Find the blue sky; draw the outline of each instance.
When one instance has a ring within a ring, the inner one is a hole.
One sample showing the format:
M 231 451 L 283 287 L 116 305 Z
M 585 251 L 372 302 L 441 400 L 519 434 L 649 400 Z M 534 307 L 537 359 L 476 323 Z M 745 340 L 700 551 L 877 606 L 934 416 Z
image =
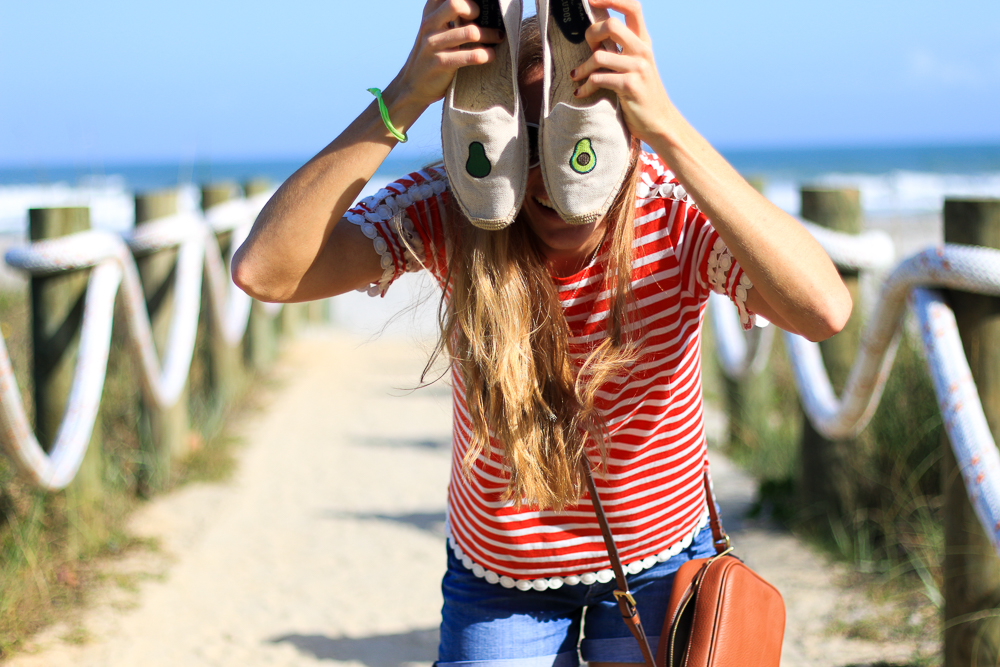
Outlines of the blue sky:
M 399 69 L 412 44 L 423 3 L 417 0 L 241 2 L 178 0 L 169 3 L 102 1 L 87 3 L 40 0 L 17 2 L 0 2 L 0 164 L 94 163 L 149 160 L 180 161 L 307 157 L 327 143 L 372 99 L 365 88 L 387 84 Z M 675 103 L 700 131 L 719 147 L 852 146 L 871 144 L 1000 143 L 1000 1 L 956 0 L 948 5 L 926 0 L 843 0 L 838 3 L 764 0 L 754 2 L 646 0 L 644 7 L 662 76 Z M 439 111 L 432 108 L 410 132 L 412 140 L 403 150 L 413 154 L 434 152 L 439 139 Z

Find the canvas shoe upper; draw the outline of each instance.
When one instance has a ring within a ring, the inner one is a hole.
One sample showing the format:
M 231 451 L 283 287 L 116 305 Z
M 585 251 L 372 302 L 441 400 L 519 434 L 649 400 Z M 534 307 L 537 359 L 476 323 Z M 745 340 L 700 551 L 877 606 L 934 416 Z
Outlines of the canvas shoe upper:
M 630 165 L 630 136 L 621 114 L 616 94 L 602 89 L 588 98 L 576 98 L 573 93 L 579 85 L 570 78 L 570 72 L 588 59 L 593 53 L 583 34 L 592 22 L 608 18 L 606 10 L 593 10 L 586 0 L 536 0 L 542 38 L 545 73 L 539 137 L 542 174 L 548 195 L 559 215 L 569 224 L 590 224 L 601 218 L 610 207 L 621 187 Z
M 505 40 L 496 46 L 496 59 L 484 65 L 463 67 L 458 70 L 446 95 L 442 117 L 442 141 L 444 162 L 453 195 L 466 217 L 477 227 L 493 230 L 504 228 L 513 222 L 523 202 L 528 170 L 528 138 L 517 82 L 517 69 L 522 7 L 521 0 L 475 0 L 482 10 L 475 22 L 485 27 L 503 28 L 506 33 Z

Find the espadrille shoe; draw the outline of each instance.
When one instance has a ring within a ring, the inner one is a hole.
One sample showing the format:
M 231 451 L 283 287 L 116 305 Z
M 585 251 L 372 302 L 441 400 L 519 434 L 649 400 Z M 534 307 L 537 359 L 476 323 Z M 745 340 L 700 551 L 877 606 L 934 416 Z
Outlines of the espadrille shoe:
M 528 169 L 528 147 L 527 132 L 517 82 L 517 67 L 522 5 L 521 0 L 475 0 L 481 11 L 476 23 L 484 27 L 504 29 L 506 37 L 496 48 L 496 58 L 486 65 L 463 67 L 458 70 L 445 98 L 442 119 L 442 141 L 444 161 L 452 192 L 462 211 L 475 226 L 490 230 L 502 229 L 512 223 L 523 203 Z
M 608 18 L 606 10 L 593 10 L 586 0 L 536 0 L 543 45 L 545 73 L 539 137 L 542 174 L 548 195 L 560 216 L 569 224 L 587 224 L 595 222 L 607 212 L 620 189 L 629 168 L 630 136 L 622 117 L 616 94 L 602 90 L 586 99 L 573 97 L 578 84 L 571 79 L 570 72 L 588 59 L 593 53 L 585 38 L 585 31 L 594 21 Z

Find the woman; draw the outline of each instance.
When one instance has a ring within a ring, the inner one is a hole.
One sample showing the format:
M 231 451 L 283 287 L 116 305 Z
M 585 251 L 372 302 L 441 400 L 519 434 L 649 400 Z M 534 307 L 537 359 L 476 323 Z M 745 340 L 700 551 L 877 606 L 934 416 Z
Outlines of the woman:
M 629 175 L 606 216 L 590 224 L 568 225 L 553 209 L 537 165 L 528 172 L 525 200 L 515 223 L 500 231 L 485 231 L 468 224 L 452 200 L 443 168 L 430 168 L 402 179 L 351 209 L 351 204 L 396 143 L 374 103 L 335 140 L 284 183 L 259 216 L 252 233 L 233 259 L 233 280 L 249 294 L 264 301 L 299 302 L 364 288 L 377 296 L 405 271 L 429 269 L 443 286 L 441 350 L 452 356 L 455 410 L 453 471 L 448 504 L 449 547 L 438 665 L 461 662 L 519 667 L 578 664 L 578 653 L 591 664 L 642 663 L 642 655 L 619 614 L 601 535 L 581 479 L 581 461 L 591 465 L 647 631 L 655 635 L 663 620 L 673 574 L 683 561 L 712 554 L 702 477 L 707 466 L 698 363 L 702 317 L 709 290 L 731 296 L 748 328 L 755 314 L 813 341 L 840 331 L 851 311 L 851 299 L 830 260 L 801 226 L 752 189 L 673 107 L 658 74 L 637 0 L 589 0 L 592 8 L 619 11 L 625 19 L 598 20 L 585 33 L 595 53 L 570 74 L 582 99 L 604 90 L 616 94 L 634 142 Z M 383 96 L 393 125 L 404 132 L 429 106 L 443 97 L 458 69 L 490 63 L 505 35 L 472 23 L 480 9 L 471 0 L 428 0 L 413 51 Z M 537 124 L 543 91 L 540 37 L 530 18 L 522 32 L 519 80 L 527 122 Z M 619 54 L 597 48 L 608 39 L 621 46 Z M 638 139 L 654 151 L 640 152 Z

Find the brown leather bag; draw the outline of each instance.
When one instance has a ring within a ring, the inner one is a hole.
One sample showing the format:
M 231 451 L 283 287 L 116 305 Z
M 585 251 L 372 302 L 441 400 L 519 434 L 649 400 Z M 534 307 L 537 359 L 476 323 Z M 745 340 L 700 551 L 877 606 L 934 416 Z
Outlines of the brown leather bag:
M 704 478 L 716 556 L 687 562 L 676 573 L 656 657 L 655 663 L 633 599 L 588 465 L 584 465 L 589 490 L 609 553 L 619 590 L 615 592 L 624 620 L 638 641 L 648 667 L 779 667 L 786 613 L 782 597 L 776 589 L 756 574 L 731 552 L 730 539 L 723 529 L 716 510 L 707 472 Z

